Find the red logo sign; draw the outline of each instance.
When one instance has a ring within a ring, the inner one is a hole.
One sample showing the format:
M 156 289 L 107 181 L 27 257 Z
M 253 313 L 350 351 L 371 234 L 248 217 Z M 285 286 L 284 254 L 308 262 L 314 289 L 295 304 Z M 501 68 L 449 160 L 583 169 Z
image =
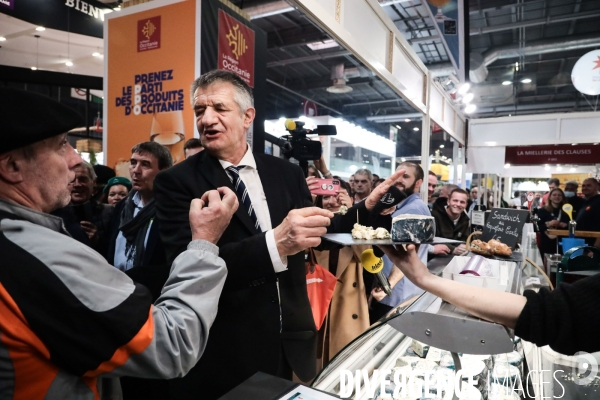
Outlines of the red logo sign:
M 304 115 L 310 117 L 314 117 L 318 115 L 318 110 L 317 106 L 314 102 L 306 100 L 303 103 L 303 109 Z
M 250 87 L 254 87 L 254 61 L 255 39 L 254 31 L 223 11 L 219 10 L 218 60 L 218 69 L 227 70 L 235 73 L 241 77 Z
M 586 144 L 579 144 L 574 146 L 570 145 L 521 146 L 515 147 L 506 147 L 505 154 L 505 162 L 514 165 L 529 165 L 552 164 L 595 164 L 600 163 L 600 145 Z
M 151 18 L 143 19 L 138 21 L 137 31 L 138 45 L 138 52 L 159 49 L 161 40 L 161 16 L 157 16 Z

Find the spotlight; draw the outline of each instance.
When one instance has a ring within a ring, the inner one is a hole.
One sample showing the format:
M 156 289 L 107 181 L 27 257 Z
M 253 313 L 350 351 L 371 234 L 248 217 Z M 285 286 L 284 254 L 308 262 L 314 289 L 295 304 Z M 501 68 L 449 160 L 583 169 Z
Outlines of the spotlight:
M 521 83 L 523 83 L 527 84 L 532 82 L 533 81 L 529 78 L 525 78 L 521 80 Z
M 476 105 L 472 104 L 470 104 L 465 107 L 464 112 L 468 114 L 473 113 L 476 109 L 477 108 Z
M 463 83 L 459 89 L 458 88 L 458 93 L 462 95 L 463 95 L 470 89 L 471 85 L 468 83 Z

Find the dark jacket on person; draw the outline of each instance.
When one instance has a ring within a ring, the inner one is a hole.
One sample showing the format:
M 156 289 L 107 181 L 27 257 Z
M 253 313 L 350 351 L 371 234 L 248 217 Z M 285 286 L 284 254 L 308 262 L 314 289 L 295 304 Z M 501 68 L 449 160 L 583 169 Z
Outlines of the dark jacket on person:
M 542 257 L 546 254 L 557 254 L 557 238 L 551 239 L 547 234 L 548 227 L 546 226 L 546 222 L 558 219 L 562 222 L 567 223 L 569 222 L 569 216 L 559 208 L 555 209 L 551 212 L 545 208 L 539 208 L 537 214 L 539 218 L 538 225 L 540 233 L 540 252 Z M 562 248 L 558 248 L 558 253 L 562 254 Z M 557 229 L 567 229 L 565 228 L 554 228 Z
M 304 251 L 287 257 L 287 270 L 275 273 L 266 242 L 265 232 L 258 232 L 241 202 L 229 225 L 218 242 L 219 254 L 226 262 L 228 274 L 219 303 L 219 311 L 210 332 L 209 343 L 199 363 L 184 378 L 171 381 L 171 398 L 212 400 L 220 397 L 259 371 L 270 374 L 291 377 L 281 371 L 291 368 L 302 381 L 311 380 L 316 373 L 316 329 L 307 293 Z M 218 159 L 203 151 L 158 174 L 154 183 L 157 215 L 161 228 L 161 237 L 167 251 L 167 260 L 173 260 L 184 250 L 191 237 L 189 210 L 191 200 L 219 187 L 227 187 L 234 191 L 233 185 Z M 262 154 L 254 154 L 257 170 L 267 201 L 272 228 L 279 226 L 291 210 L 314 206 L 301 169 L 288 161 Z M 332 220 L 329 231 L 350 232 L 358 214 L 361 222 L 369 220 L 369 214 L 363 202 L 351 208 L 345 216 L 337 215 Z
M 579 212 L 584 206 L 586 202 L 585 198 L 581 197 L 580 197 L 576 195 L 576 196 L 570 198 L 566 197 L 565 198 L 566 203 L 571 204 L 573 208 L 573 219 L 576 220 Z
M 153 221 L 148 234 L 148 239 L 144 251 L 141 264 L 134 267 L 124 272 L 135 282 L 142 284 L 150 290 L 154 299 L 158 298 L 169 273 L 171 264 L 166 262 L 166 257 L 165 248 L 160 238 L 160 224 L 156 217 Z M 115 205 L 113 217 L 110 224 L 108 250 L 106 254 L 106 258 L 109 263 L 114 265 L 115 248 L 121 222 L 121 214 L 125 205 L 125 201 L 130 197 L 127 197 Z
M 584 202 L 576 218 L 577 225 L 575 229 L 583 231 L 593 231 L 597 232 L 600 231 L 600 194 L 596 194 Z M 593 246 L 595 242 L 595 238 L 586 238 L 586 243 Z
M 465 241 L 470 233 L 470 220 L 468 216 L 465 212 L 462 212 L 456 225 L 455 225 L 453 220 L 450 218 L 445 209 L 442 211 L 435 207 L 431 214 L 434 218 L 436 227 L 436 236 L 456 240 Z M 446 244 L 452 252 L 456 246 Z
M 432 214 L 433 216 L 433 211 L 437 210 L 439 212 L 445 212 L 445 209 L 448 203 L 448 198 L 444 197 L 438 197 L 432 204 L 431 211 L 432 209 Z M 438 236 L 440 235 L 435 235 Z
M 81 226 L 80 223 L 75 216 L 71 207 L 70 206 L 66 206 L 53 211 L 49 214 L 62 218 L 65 229 L 70 235 L 71 237 L 79 242 L 91 247 L 91 243 L 88 236 Z
M 562 283 L 553 291 L 543 288 L 537 293 L 528 289 L 524 294 L 527 299 L 525 306 L 518 318 L 514 333 L 523 339 L 534 343 L 540 347 L 548 345 L 554 350 L 562 354 L 571 355 L 579 351 L 583 351 L 591 353 L 600 351 L 600 341 L 598 341 L 598 333 L 600 329 L 600 295 L 600 273 L 571 284 Z
M 96 226 L 97 230 L 95 237 L 90 240 L 91 247 L 104 256 L 107 252 L 109 240 L 109 234 L 108 232 L 114 211 L 114 207 L 99 202 L 91 198 L 89 201 L 78 205 L 71 204 L 67 207 L 71 208 L 75 217 L 78 222 L 85 221 L 90 222 Z

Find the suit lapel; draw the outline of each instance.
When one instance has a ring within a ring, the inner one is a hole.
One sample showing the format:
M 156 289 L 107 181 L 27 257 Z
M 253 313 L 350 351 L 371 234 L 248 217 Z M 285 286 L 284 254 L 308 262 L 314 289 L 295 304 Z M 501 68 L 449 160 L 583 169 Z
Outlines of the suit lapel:
M 235 190 L 227 174 L 217 159 L 211 156 L 204 150 L 198 157 L 197 169 L 204 178 L 206 179 L 213 189 L 224 186 L 230 188 L 235 194 Z M 239 206 L 235 214 L 235 215 L 251 234 L 257 233 L 253 222 L 247 212 L 243 204 L 239 200 Z M 203 186 L 202 182 L 198 182 L 201 188 Z
M 285 183 L 282 178 L 281 172 L 269 167 L 267 160 L 264 159 L 267 157 L 259 154 L 254 154 L 258 172 L 267 201 L 271 222 L 272 228 L 274 228 L 280 224 L 287 215 L 287 210 L 284 203 L 285 199 L 284 193 Z

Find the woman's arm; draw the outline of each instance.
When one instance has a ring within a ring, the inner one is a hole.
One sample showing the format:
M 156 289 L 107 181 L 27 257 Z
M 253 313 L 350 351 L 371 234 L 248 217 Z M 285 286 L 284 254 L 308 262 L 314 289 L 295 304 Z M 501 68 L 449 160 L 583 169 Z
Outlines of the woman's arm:
M 460 308 L 477 317 L 502 324 L 510 328 L 514 328 L 526 302 L 526 298 L 522 296 L 468 285 L 439 277 L 430 273 L 419 258 L 414 245 L 408 245 L 406 251 L 399 245 L 397 249 L 392 246 L 380 246 L 394 264 L 404 273 L 406 277 L 422 289 L 427 291 Z

